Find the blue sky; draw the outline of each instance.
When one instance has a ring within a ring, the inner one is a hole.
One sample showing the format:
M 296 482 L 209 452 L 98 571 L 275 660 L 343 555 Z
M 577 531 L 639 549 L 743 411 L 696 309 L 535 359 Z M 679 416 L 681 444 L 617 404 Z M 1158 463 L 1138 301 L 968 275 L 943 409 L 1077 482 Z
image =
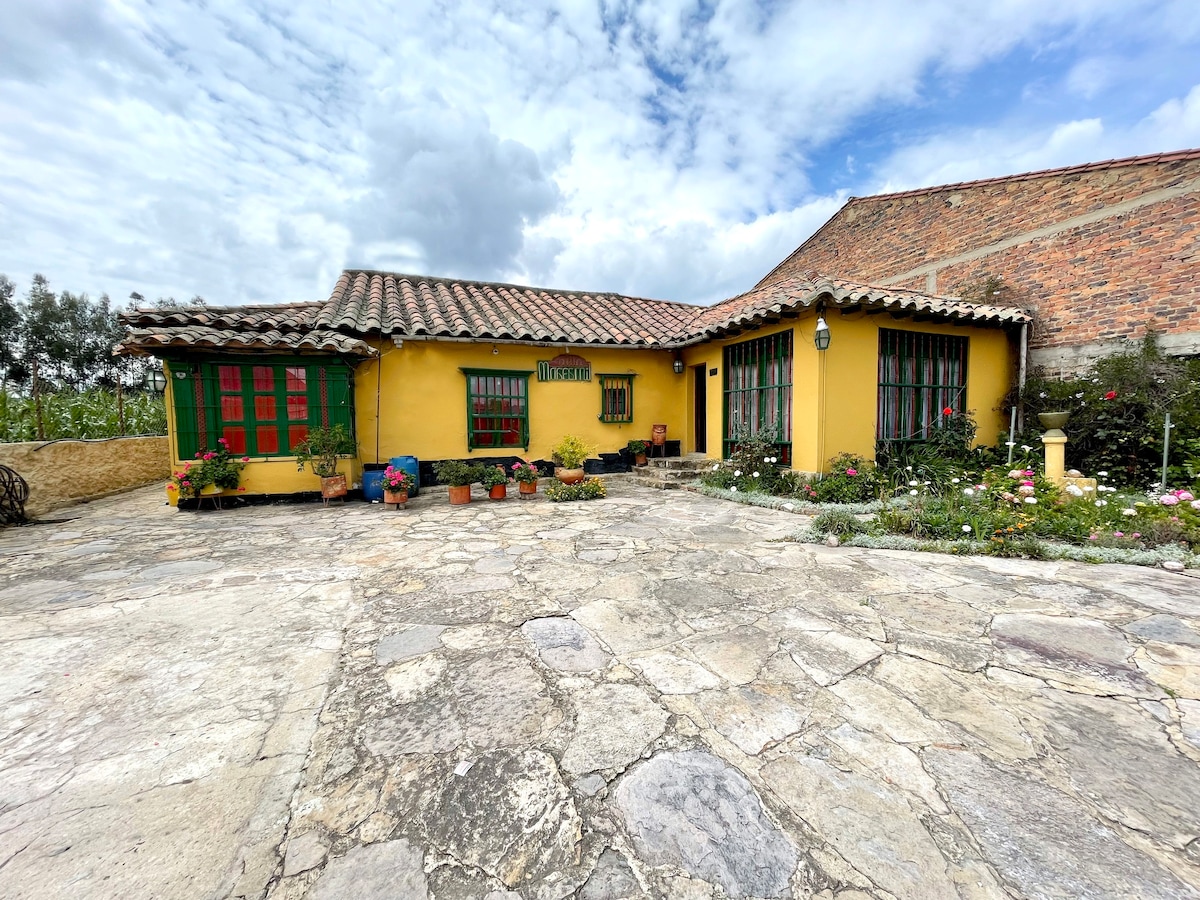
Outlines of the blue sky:
M 790 2 L 477 0 L 473 3 L 269 0 L 14 0 L 0 36 L 0 269 L 24 290 L 33 272 L 45 273 L 56 288 L 114 296 L 201 295 L 216 304 L 324 299 L 342 267 L 354 266 L 711 302 L 747 289 L 834 213 L 848 197 L 1200 146 L 1200 12 L 1193 1 L 1015 0 Z

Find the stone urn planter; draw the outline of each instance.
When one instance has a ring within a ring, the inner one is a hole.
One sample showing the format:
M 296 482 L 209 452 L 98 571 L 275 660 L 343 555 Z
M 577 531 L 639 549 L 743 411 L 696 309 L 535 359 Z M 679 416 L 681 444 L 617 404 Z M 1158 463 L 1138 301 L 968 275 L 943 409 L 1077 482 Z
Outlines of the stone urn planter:
M 1042 426 L 1048 430 L 1060 430 L 1064 427 L 1068 420 L 1070 415 L 1070 411 L 1052 411 L 1038 414 L 1038 419 Z

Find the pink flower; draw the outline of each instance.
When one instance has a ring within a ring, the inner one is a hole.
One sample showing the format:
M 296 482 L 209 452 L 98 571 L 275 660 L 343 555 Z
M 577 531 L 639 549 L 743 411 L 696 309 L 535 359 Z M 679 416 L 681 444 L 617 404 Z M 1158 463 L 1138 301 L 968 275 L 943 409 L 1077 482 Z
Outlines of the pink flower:
M 1124 533 L 1119 531 L 1114 531 L 1113 534 L 1114 537 L 1124 537 Z
M 191 482 L 187 480 L 183 480 L 181 483 L 181 486 L 186 487 L 192 487 Z
M 1189 502 L 1195 500 L 1194 496 L 1190 491 L 1184 490 L 1177 490 L 1173 492 L 1176 495 L 1180 501 Z
M 1200 511 L 1200 500 L 1193 500 L 1190 504 L 1193 509 Z
M 222 444 L 227 444 L 228 442 L 226 438 L 223 437 L 218 439 L 218 442 Z
M 1130 536 L 1135 539 L 1142 537 L 1140 533 L 1135 532 Z
M 174 484 L 170 484 L 167 486 L 167 490 L 173 492 L 177 490 L 177 488 Z
M 1030 480 L 1024 480 L 1021 482 L 1022 486 L 1034 486 L 1034 482 Z
M 186 470 L 190 469 L 190 468 L 192 464 L 191 462 L 185 462 L 184 467 L 185 472 Z
M 858 474 L 856 469 L 852 468 L 845 469 L 848 476 L 855 476 Z
M 1160 504 L 1166 506 L 1172 506 L 1177 505 L 1180 501 L 1178 497 L 1173 494 L 1164 494 L 1159 499 Z
M 1097 535 L 1093 533 L 1089 536 L 1089 540 L 1097 540 Z
M 247 488 L 239 486 L 237 489 L 238 492 L 245 492 Z
M 1027 470 L 1023 470 L 1022 474 L 1026 476 L 1031 477 L 1035 474 L 1033 470 L 1025 469 Z
M 214 458 L 215 454 L 212 452 L 208 452 L 203 455 L 203 460 L 210 460 Z
M 243 456 L 241 459 L 242 462 L 247 463 L 251 460 L 249 456 Z

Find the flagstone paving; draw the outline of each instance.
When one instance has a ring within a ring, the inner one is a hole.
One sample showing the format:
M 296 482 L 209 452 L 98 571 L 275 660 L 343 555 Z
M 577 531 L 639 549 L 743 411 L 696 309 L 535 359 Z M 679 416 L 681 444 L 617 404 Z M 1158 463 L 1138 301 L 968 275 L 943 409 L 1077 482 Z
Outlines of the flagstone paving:
M 0 643 L 0 897 L 323 898 L 788 898 L 1200 897 L 1200 578 L 1143 568 L 968 558 L 818 546 L 785 541 L 804 518 L 678 492 L 654 492 L 614 482 L 608 499 L 582 504 L 510 501 L 452 508 L 435 493 L 398 512 L 360 503 L 177 513 L 147 490 L 56 513 L 59 522 L 0 532 Z

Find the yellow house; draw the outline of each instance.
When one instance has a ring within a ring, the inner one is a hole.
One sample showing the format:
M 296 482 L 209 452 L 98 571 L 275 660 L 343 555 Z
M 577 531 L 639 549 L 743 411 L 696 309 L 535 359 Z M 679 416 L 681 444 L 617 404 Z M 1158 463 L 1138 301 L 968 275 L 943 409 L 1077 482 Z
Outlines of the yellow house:
M 633 439 L 649 440 L 653 425 L 665 425 L 672 452 L 723 458 L 738 434 L 770 432 L 791 468 L 815 473 L 841 451 L 872 458 L 879 443 L 922 440 L 948 410 L 975 412 L 980 442 L 993 442 L 1007 423 L 998 406 L 1018 375 L 1029 317 L 1024 311 L 810 275 L 776 282 L 709 307 L 623 296 L 348 269 L 325 302 L 196 309 L 136 310 L 122 316 L 128 332 L 118 351 L 160 357 L 168 377 L 167 403 L 171 450 L 176 466 L 224 437 L 235 454 L 251 457 L 241 481 L 250 494 L 313 491 L 316 478 L 297 471 L 292 449 L 314 426 L 342 423 L 354 435 L 359 453 L 342 466 L 354 482 L 364 465 L 407 454 L 427 463 L 443 459 L 548 460 L 551 446 L 567 433 L 580 436 L 600 454 L 614 454 Z

